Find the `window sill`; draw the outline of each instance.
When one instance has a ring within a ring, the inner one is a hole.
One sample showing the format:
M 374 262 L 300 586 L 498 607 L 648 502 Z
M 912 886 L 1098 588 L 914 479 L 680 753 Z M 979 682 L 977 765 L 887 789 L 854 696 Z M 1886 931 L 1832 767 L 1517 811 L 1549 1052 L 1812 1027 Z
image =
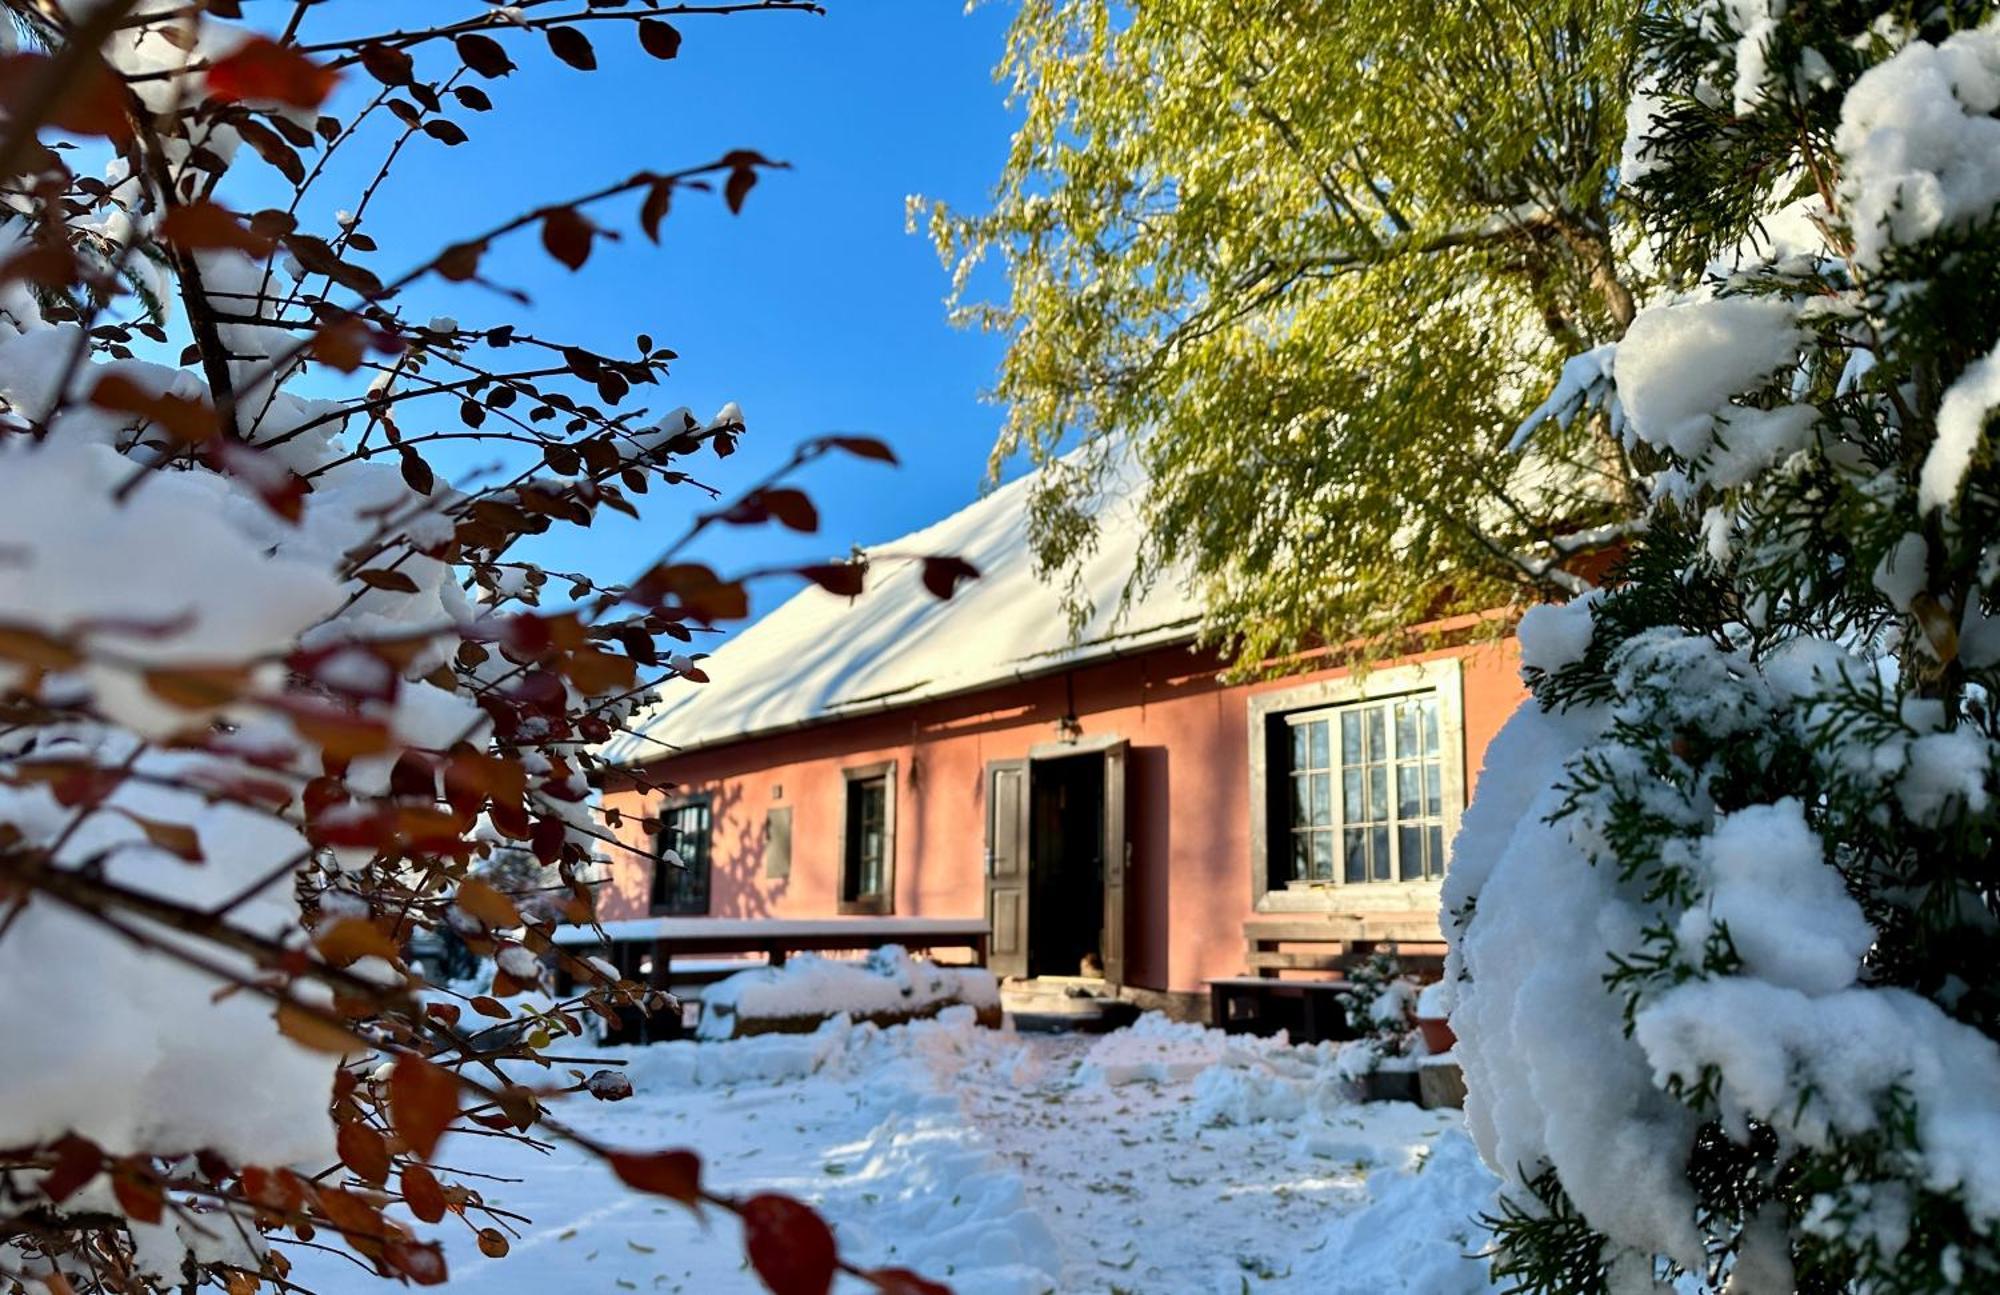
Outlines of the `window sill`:
M 837 913 L 841 915 L 873 915 L 884 916 L 893 914 L 893 904 L 887 896 L 871 896 L 853 900 L 841 900 L 837 906 Z
M 1440 902 L 1441 881 L 1432 880 L 1423 882 L 1346 884 L 1292 884 L 1280 889 L 1269 890 L 1258 899 L 1256 911 L 1262 913 L 1313 912 L 1348 912 L 1436 910 Z

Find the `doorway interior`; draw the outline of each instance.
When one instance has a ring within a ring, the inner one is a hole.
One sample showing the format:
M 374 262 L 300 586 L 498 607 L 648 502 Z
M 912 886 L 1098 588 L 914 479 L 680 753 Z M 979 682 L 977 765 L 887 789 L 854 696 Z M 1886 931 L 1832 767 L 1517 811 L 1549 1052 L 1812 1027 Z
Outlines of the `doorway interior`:
M 1030 880 L 1028 938 L 1028 975 L 1038 977 L 1101 976 L 1105 911 L 1105 758 L 1100 752 L 1037 760 L 1030 765 Z M 1086 958 L 1097 971 L 1085 971 Z

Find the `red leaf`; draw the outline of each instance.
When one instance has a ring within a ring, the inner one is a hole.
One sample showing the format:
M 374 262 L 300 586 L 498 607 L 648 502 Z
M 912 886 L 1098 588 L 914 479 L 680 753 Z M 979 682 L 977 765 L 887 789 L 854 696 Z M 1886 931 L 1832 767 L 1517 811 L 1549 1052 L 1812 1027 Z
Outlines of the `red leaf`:
M 210 97 L 226 102 L 246 100 L 273 100 L 300 108 L 316 108 L 327 99 L 339 77 L 336 71 L 313 62 L 297 51 L 263 37 L 253 37 L 207 69 L 207 90 Z
M 700 1199 L 700 1159 L 695 1153 L 683 1149 L 647 1153 L 613 1152 L 610 1157 L 611 1168 L 624 1183 L 640 1191 L 663 1196 L 693 1207 Z
M 401 1182 L 405 1203 L 416 1218 L 425 1223 L 438 1223 L 447 1211 L 448 1203 L 442 1189 L 430 1171 L 420 1165 L 405 1165 L 401 1173 Z
M 58 1205 L 96 1176 L 102 1167 L 103 1153 L 97 1145 L 77 1135 L 68 1135 L 53 1145 L 58 1161 L 41 1182 L 41 1192 Z
M 960 582 L 979 578 L 980 573 L 972 564 L 960 558 L 949 556 L 934 556 L 923 559 L 922 580 L 927 590 L 940 600 L 947 600 L 953 596 Z
M 112 1182 L 113 1194 L 121 1211 L 129 1218 L 139 1222 L 151 1224 L 158 1223 L 162 1216 L 164 1207 L 164 1195 L 158 1183 L 149 1174 L 133 1167 L 127 1161 L 114 1172 Z
M 792 1197 L 769 1193 L 752 1196 L 741 1206 L 746 1248 L 753 1267 L 775 1295 L 826 1295 L 831 1289 L 837 1267 L 837 1247 L 831 1230 L 815 1210 Z
M 454 1074 L 423 1058 L 406 1053 L 396 1061 L 388 1081 L 391 1125 L 418 1158 L 429 1159 L 443 1133 L 458 1113 L 458 1082 Z
M 390 1170 L 390 1153 L 386 1140 L 372 1128 L 358 1123 L 344 1123 L 337 1130 L 336 1145 L 339 1159 L 359 1177 L 370 1184 L 380 1184 L 386 1181 Z

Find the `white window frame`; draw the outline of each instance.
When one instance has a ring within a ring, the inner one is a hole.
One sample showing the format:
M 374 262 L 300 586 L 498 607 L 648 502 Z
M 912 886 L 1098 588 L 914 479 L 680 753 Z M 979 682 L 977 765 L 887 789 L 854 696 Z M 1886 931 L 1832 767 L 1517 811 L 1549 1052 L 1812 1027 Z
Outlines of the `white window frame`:
M 1465 803 L 1466 783 L 1462 662 L 1456 657 L 1446 657 L 1253 694 L 1248 701 L 1251 869 L 1254 908 L 1259 912 L 1403 910 L 1435 903 L 1441 880 L 1345 883 L 1341 861 L 1336 859 L 1334 880 L 1275 880 L 1281 857 L 1289 868 L 1291 833 L 1289 817 L 1274 813 L 1281 796 L 1288 807 L 1291 775 L 1288 755 L 1274 763 L 1273 750 L 1289 751 L 1291 718 L 1363 702 L 1374 702 L 1427 691 L 1436 694 L 1446 863 Z

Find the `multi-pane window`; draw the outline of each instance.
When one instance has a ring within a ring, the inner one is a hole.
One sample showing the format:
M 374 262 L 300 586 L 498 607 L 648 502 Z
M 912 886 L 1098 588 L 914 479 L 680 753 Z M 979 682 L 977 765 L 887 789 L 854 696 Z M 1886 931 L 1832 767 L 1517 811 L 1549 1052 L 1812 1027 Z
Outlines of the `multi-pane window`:
M 1444 805 L 1438 701 L 1435 692 L 1423 692 L 1290 715 L 1290 858 L 1292 879 L 1350 884 L 1421 881 L 1441 877 L 1444 870 Z
M 703 798 L 666 809 L 662 815 L 659 841 L 663 851 L 671 849 L 684 865 L 678 868 L 663 858 L 655 866 L 650 906 L 654 913 L 692 915 L 707 914 L 710 905 L 711 815 L 709 802 Z
M 844 850 L 842 900 L 851 905 L 885 906 L 888 899 L 890 851 L 889 806 L 889 775 L 861 776 L 847 780 L 846 835 Z

